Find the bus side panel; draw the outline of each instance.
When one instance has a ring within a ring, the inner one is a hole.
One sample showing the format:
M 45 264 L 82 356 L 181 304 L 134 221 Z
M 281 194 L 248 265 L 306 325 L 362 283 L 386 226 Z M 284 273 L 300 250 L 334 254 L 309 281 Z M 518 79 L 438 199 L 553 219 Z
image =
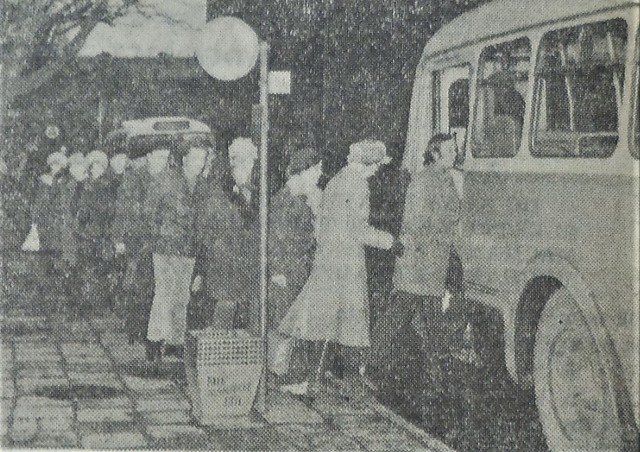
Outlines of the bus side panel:
M 554 174 L 515 172 L 471 172 L 465 174 L 465 194 L 462 217 L 463 244 L 462 253 L 465 265 L 465 280 L 494 290 L 503 296 L 497 298 L 509 304 L 499 307 L 504 312 L 514 312 L 520 296 L 514 292 L 527 262 L 541 252 L 549 252 L 567 261 L 577 270 L 590 288 L 620 357 L 626 379 L 633 393 L 637 394 L 639 352 L 636 339 L 639 310 L 634 278 L 639 278 L 634 270 L 638 256 L 634 255 L 634 229 L 638 206 L 638 195 L 631 176 L 618 176 L 558 173 Z

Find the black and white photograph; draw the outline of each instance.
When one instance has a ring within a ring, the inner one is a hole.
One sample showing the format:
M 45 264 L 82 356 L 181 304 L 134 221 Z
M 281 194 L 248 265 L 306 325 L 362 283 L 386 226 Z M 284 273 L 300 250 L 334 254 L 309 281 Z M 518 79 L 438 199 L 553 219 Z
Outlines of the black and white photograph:
M 516 451 L 639 451 L 640 441 L 640 0 L 0 0 L 0 450 L 426 451 L 431 452 Z

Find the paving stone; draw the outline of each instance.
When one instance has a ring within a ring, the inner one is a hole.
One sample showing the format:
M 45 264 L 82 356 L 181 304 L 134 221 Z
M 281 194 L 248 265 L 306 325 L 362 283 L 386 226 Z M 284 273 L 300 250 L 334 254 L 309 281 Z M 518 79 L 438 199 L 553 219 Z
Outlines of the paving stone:
M 137 392 L 159 392 L 163 391 L 168 392 L 172 392 L 177 390 L 177 386 L 170 380 L 150 379 L 126 375 L 123 375 L 122 377 L 127 387 L 131 390 Z
M 322 423 L 324 421 L 321 415 L 300 401 L 287 394 L 280 392 L 274 392 L 269 394 L 268 403 L 268 410 L 263 415 L 269 424 L 297 423 L 314 424 Z
M 99 356 L 79 355 L 70 355 L 65 357 L 67 362 L 71 364 L 91 364 L 108 366 L 111 365 L 111 361 L 109 359 L 106 355 Z
M 187 424 L 191 422 L 191 417 L 189 411 L 185 410 L 172 410 L 170 411 L 148 411 L 142 413 L 142 417 L 145 422 L 149 424 Z
M 32 342 L 28 341 L 20 342 L 16 342 L 15 347 L 15 352 L 19 354 L 20 353 L 29 352 L 52 353 L 58 353 L 58 349 L 56 345 L 50 339 L 46 342 L 38 342 L 40 341 Z
M 177 450 L 184 449 L 198 449 L 207 448 L 208 444 L 208 435 L 201 429 L 193 426 L 185 425 L 170 425 L 153 426 L 147 427 L 147 432 L 154 441 L 156 447 L 163 449 L 173 449 Z
M 110 387 L 119 390 L 123 389 L 123 383 L 112 373 L 95 373 L 73 372 L 69 372 L 68 376 L 72 385 L 93 385 Z
M 17 379 L 34 379 L 57 378 L 64 377 L 64 372 L 61 363 L 57 362 L 37 362 L 35 363 L 29 363 L 21 364 L 17 371 Z
M 69 380 L 65 378 L 19 378 L 17 381 L 17 385 L 19 393 L 24 394 L 35 394 L 47 389 L 45 388 L 56 386 L 69 386 Z
M 66 410 L 72 410 L 72 403 L 67 400 L 59 400 L 38 396 L 19 396 L 16 401 L 16 405 L 14 411 L 14 418 L 18 414 L 27 417 L 37 417 L 44 412 L 57 412 L 61 410 L 66 413 Z
M 99 344 L 92 343 L 75 342 L 71 343 L 62 343 L 61 346 L 62 352 L 65 357 L 70 356 L 76 356 L 83 357 L 87 356 L 96 357 L 106 357 L 103 347 Z
M 43 361 L 48 362 L 58 362 L 61 360 L 61 356 L 55 348 L 49 347 L 44 347 L 40 348 L 24 348 L 16 350 L 16 362 L 39 362 Z
M 119 397 L 99 399 L 81 399 L 77 400 L 77 406 L 78 410 L 87 409 L 115 408 L 133 408 L 133 403 L 131 399 L 124 396 Z
M 63 431 L 50 431 L 46 432 L 40 431 L 25 445 L 15 444 L 18 446 L 23 446 L 31 448 L 55 449 L 74 448 L 78 446 L 78 439 L 77 434 L 71 429 Z
M 138 399 L 136 402 L 136 410 L 140 412 L 161 411 L 190 410 L 191 406 L 189 401 L 185 398 L 166 398 L 158 398 Z
M 15 387 L 13 381 L 14 380 L 7 380 L 3 379 L 1 388 L 0 389 L 0 393 L 3 399 L 8 398 L 13 398 L 15 394 Z
M 141 432 L 129 431 L 131 432 L 123 432 L 104 434 L 106 433 L 99 433 L 87 434 L 81 438 L 81 447 L 85 449 L 129 449 L 147 447 L 147 443 Z
M 113 367 L 111 362 L 90 363 L 80 362 L 75 362 L 71 363 L 67 362 L 66 367 L 69 373 L 84 373 L 88 374 L 93 373 L 109 373 L 113 371 Z
M 287 443 L 285 438 L 274 429 L 268 426 L 264 428 L 233 430 L 210 430 L 210 440 L 215 446 L 213 448 L 223 450 L 262 450 L 260 451 L 273 450 L 281 451 L 288 450 L 296 450 L 292 445 Z
M 103 344 L 108 347 L 115 344 L 128 344 L 128 334 L 124 333 L 109 331 L 100 332 L 100 339 Z M 137 344 L 143 349 L 144 349 L 143 344 Z
M 132 409 L 115 407 L 116 408 L 83 408 L 78 410 L 77 417 L 78 422 L 131 422 L 133 419 Z
M 279 425 L 274 428 L 291 444 L 298 450 L 358 450 L 362 449 L 361 445 L 354 439 L 347 436 L 341 432 L 330 428 L 326 425 L 292 424 L 286 425 Z

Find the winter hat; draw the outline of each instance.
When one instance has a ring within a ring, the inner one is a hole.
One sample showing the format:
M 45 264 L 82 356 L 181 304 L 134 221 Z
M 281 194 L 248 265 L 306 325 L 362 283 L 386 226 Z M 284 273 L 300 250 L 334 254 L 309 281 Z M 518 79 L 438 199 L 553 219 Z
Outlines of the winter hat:
M 66 156 L 61 152 L 53 152 L 48 156 L 46 161 L 49 166 L 51 166 L 55 163 L 63 167 L 67 167 L 68 160 Z
M 115 174 L 120 174 L 124 172 L 128 163 L 128 158 L 126 154 L 122 153 L 119 153 L 112 156 L 110 160 L 110 165 Z
M 389 163 L 391 159 L 387 154 L 385 144 L 381 141 L 368 139 L 352 144 L 349 148 L 348 163 L 359 163 L 363 165 L 381 164 L 381 165 Z
M 106 154 L 99 150 L 95 150 L 91 152 L 86 156 L 86 160 L 87 168 L 94 164 L 100 164 L 106 168 L 109 166 L 109 160 Z
M 299 173 L 315 165 L 321 161 L 321 157 L 315 149 L 309 147 L 303 148 L 295 152 L 291 155 L 287 169 L 287 173 L 291 176 Z
M 73 166 L 86 166 L 87 161 L 86 163 L 85 156 L 80 152 L 76 152 L 69 156 L 68 160 L 68 164 L 70 167 Z
M 250 138 L 242 137 L 238 137 L 230 144 L 229 149 L 229 156 L 235 155 L 238 156 L 242 155 L 251 160 L 256 160 L 258 157 L 258 150 Z

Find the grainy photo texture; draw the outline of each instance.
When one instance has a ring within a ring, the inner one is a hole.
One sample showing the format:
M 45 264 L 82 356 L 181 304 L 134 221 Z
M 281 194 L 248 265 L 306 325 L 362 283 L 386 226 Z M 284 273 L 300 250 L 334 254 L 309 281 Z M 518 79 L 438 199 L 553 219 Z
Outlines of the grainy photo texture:
M 218 450 L 637 451 L 640 447 L 640 301 L 639 297 L 640 173 L 640 0 L 0 0 L 0 240 L 1 448 L 6 449 Z

